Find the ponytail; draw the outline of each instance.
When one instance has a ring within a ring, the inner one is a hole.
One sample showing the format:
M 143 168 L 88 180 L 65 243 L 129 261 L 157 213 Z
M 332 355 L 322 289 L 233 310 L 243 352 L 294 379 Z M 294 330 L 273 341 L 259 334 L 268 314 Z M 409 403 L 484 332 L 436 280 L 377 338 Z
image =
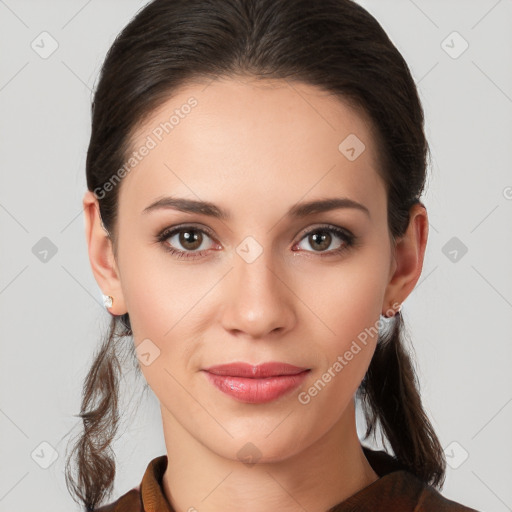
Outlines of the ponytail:
M 392 326 L 387 335 L 380 338 L 367 372 L 361 384 L 359 391 L 362 400 L 367 427 L 365 438 L 376 431 L 378 421 L 396 457 L 408 471 L 409 471 L 425 482 L 437 487 L 440 489 L 444 483 L 446 463 L 444 452 L 422 405 L 417 378 L 410 356 L 402 344 L 402 336 L 404 325 L 402 316 L 399 311 L 392 320 Z
M 112 450 L 110 446 L 117 432 L 119 420 L 118 399 L 119 382 L 121 378 L 121 367 L 116 350 L 116 339 L 127 334 L 127 330 L 120 334 L 116 333 L 117 322 L 116 317 L 112 316 L 109 330 L 99 351 L 96 355 L 84 383 L 81 407 L 79 416 L 83 421 L 83 431 L 67 459 L 65 470 L 65 477 L 68 488 L 73 492 L 74 496 L 84 503 L 87 511 L 95 510 L 96 506 L 111 494 L 115 475 L 116 468 Z M 71 465 L 72 458 L 76 458 L 77 476 L 73 475 Z

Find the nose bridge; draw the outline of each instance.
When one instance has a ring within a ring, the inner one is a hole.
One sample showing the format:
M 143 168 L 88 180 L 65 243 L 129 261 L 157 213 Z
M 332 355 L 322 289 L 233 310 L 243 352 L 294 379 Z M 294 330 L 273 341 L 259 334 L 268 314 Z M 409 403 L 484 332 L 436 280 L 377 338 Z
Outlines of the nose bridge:
M 290 300 L 290 295 L 285 285 L 286 279 L 280 275 L 282 266 L 276 264 L 277 259 L 273 256 L 271 248 L 264 247 L 252 237 L 246 237 L 236 249 L 237 253 L 234 258 L 234 267 L 228 279 L 230 284 L 228 290 L 229 296 L 225 304 L 223 323 L 226 329 L 242 331 L 254 337 L 261 337 L 279 328 L 287 329 L 293 319 L 293 306 Z

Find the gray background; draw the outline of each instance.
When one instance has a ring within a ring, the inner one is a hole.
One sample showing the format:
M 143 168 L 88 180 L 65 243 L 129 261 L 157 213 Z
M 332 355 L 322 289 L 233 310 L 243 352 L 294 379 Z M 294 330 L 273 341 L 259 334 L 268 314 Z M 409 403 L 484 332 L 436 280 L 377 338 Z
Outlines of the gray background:
M 455 1 L 437 0 L 360 0 L 379 21 L 407 60 L 417 84 L 426 113 L 426 128 L 434 159 L 424 200 L 430 217 L 430 235 L 422 278 L 402 309 L 413 341 L 424 402 L 446 452 L 449 464 L 443 495 L 480 510 L 502 512 L 512 509 L 512 378 L 511 374 L 512 286 L 512 179 L 510 150 L 512 138 L 512 2 L 508 0 Z M 0 142 L 1 146 L 0 211 L 1 242 L 0 267 L 1 384 L 0 389 L 0 512 L 79 510 L 67 492 L 62 472 L 69 435 L 76 435 L 82 383 L 109 317 L 102 307 L 100 291 L 91 272 L 87 255 L 81 200 L 85 189 L 85 158 L 90 130 L 90 104 L 101 63 L 115 36 L 145 2 L 104 0 L 0 0 Z M 115 446 L 118 469 L 113 499 L 138 484 L 149 461 L 165 452 L 157 400 L 151 392 L 142 400 L 138 413 L 124 423 Z M 126 405 L 132 404 L 131 395 L 139 397 L 143 382 L 132 380 L 128 373 Z M 40 55 L 51 50 L 52 38 L 59 46 L 51 55 Z M 45 262 L 41 250 L 50 247 Z

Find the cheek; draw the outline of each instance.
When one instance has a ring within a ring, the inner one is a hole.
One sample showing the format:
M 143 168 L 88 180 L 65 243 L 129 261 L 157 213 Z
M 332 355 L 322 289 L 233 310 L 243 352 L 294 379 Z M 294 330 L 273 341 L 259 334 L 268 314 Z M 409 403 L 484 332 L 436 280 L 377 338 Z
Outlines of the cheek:
M 338 349 L 343 348 L 343 344 L 348 343 L 366 329 L 374 325 L 379 320 L 387 283 L 388 271 L 387 263 L 380 254 L 385 252 L 374 249 L 366 248 L 355 253 L 340 264 L 322 267 L 318 265 L 296 276 L 296 293 L 308 307 L 304 310 L 308 317 L 313 313 L 316 331 L 323 334 L 324 343 Z
M 313 310 L 317 312 L 321 322 L 316 319 L 316 352 L 321 354 L 319 366 L 309 380 L 298 398 L 300 403 L 315 410 L 319 414 L 323 414 L 327 425 L 338 420 L 340 411 L 344 411 L 364 377 L 372 358 L 378 338 L 383 293 L 385 288 L 380 270 L 375 267 L 373 272 L 363 265 L 361 272 L 354 266 L 348 266 L 338 273 L 334 283 L 332 278 L 319 281 L 324 284 L 324 294 L 317 293 L 311 302 Z
M 182 317 L 184 317 L 201 295 L 205 293 L 206 285 L 202 286 L 201 281 L 182 268 L 177 264 L 170 261 L 171 256 L 167 255 L 164 250 L 151 246 L 131 249 L 124 248 L 122 283 L 126 306 L 129 313 L 132 326 L 136 339 L 150 337 L 161 339 L 169 335 Z
M 316 352 L 320 354 L 318 367 L 307 383 L 299 400 L 306 407 L 311 407 L 319 412 L 326 411 L 326 421 L 335 421 L 340 411 L 344 410 L 359 386 L 367 370 L 373 355 L 378 338 L 383 298 L 387 282 L 388 269 L 382 248 L 368 246 L 353 254 L 351 258 L 336 266 L 320 268 L 315 273 L 314 286 L 311 286 L 311 279 L 303 279 L 300 295 L 316 316 L 311 318 L 316 342 Z
M 167 254 L 153 249 L 127 251 L 123 260 L 122 275 L 123 292 L 132 328 L 134 341 L 142 372 L 153 389 L 166 389 L 173 383 L 168 372 L 175 374 L 184 372 L 183 366 L 192 367 L 196 361 L 194 354 L 198 350 L 197 346 L 206 325 L 211 319 L 205 308 L 207 303 L 205 299 L 217 278 L 200 271 L 166 260 Z M 146 365 L 141 353 L 148 353 L 152 364 Z

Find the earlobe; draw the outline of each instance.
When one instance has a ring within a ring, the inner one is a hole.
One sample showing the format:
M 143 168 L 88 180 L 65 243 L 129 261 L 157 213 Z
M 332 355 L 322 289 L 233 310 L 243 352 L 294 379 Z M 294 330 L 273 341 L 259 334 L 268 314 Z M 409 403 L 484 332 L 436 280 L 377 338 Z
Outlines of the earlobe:
M 93 192 L 88 190 L 85 194 L 83 199 L 84 219 L 85 234 L 88 247 L 89 260 L 95 279 L 104 295 L 113 297 L 113 302 L 112 307 L 108 310 L 115 315 L 121 315 L 127 312 L 125 306 L 119 275 L 113 252 L 112 242 L 101 220 L 98 201 Z
M 428 218 L 425 206 L 421 203 L 412 206 L 410 212 L 410 218 L 408 228 L 402 237 L 398 240 L 394 249 L 394 271 L 386 289 L 385 298 L 383 306 L 383 310 L 387 310 L 392 307 L 393 303 L 402 303 L 413 290 L 421 274 L 428 235 Z

